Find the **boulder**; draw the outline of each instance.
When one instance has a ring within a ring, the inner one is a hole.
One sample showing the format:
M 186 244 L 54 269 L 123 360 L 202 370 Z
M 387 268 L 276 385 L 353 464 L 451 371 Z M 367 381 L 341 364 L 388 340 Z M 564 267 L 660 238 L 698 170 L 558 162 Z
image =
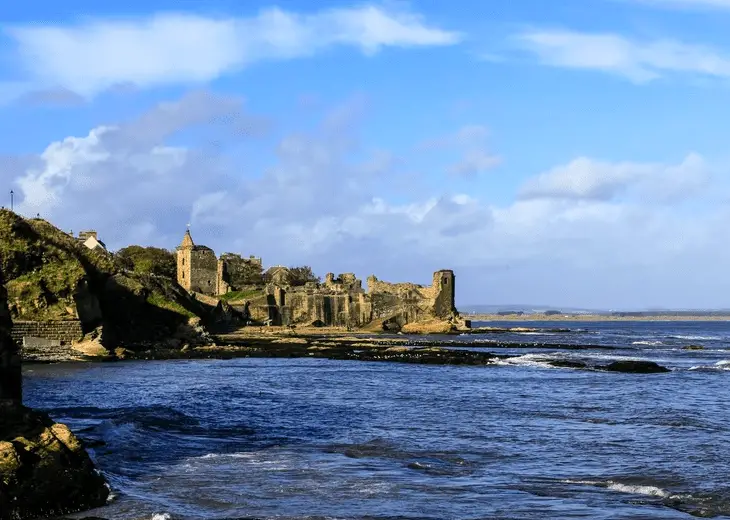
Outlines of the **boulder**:
M 21 406 L 12 406 L 0 411 L 2 422 L 0 426 L 0 520 L 46 517 L 77 512 L 105 505 L 109 493 L 109 488 L 104 478 L 96 469 L 81 443 L 65 425 L 55 423 L 46 415 Z
M 447 320 L 434 319 L 425 321 L 408 323 L 402 326 L 400 330 L 405 334 L 446 334 L 452 332 L 455 328 L 451 321 Z

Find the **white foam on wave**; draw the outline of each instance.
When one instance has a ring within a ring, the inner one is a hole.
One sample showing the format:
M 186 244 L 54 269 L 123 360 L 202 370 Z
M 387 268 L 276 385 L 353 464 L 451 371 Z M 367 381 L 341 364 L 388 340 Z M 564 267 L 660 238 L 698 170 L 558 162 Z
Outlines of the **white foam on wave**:
M 558 359 L 557 356 L 551 356 L 547 354 L 526 354 L 510 358 L 497 360 L 494 364 L 506 366 L 526 366 L 548 368 L 557 368 L 546 361 L 550 359 Z
M 196 458 L 203 459 L 228 458 L 237 458 L 250 459 L 254 458 L 254 453 L 212 453 L 201 456 Z
M 663 497 L 670 497 L 670 492 L 655 486 L 643 485 L 631 485 L 613 482 L 609 482 L 607 488 L 611 490 L 624 493 Z
M 290 457 L 285 453 L 280 453 L 278 457 L 271 453 L 251 452 L 236 452 L 232 453 L 210 453 L 202 456 L 190 458 L 186 465 L 189 469 L 193 469 L 200 464 L 226 464 L 227 459 L 232 462 L 232 459 L 238 460 L 237 464 L 242 464 L 251 467 L 256 467 L 260 470 L 267 471 L 273 471 L 289 469 L 292 463 Z
M 172 520 L 172 516 L 168 513 L 157 513 L 153 515 L 152 514 L 151 520 Z
M 705 371 L 730 371 L 730 360 L 722 360 L 712 365 L 698 365 L 690 367 L 689 370 L 694 371 L 702 370 Z
M 650 485 L 630 484 L 626 484 L 614 481 L 578 480 L 567 479 L 560 482 L 571 484 L 588 485 L 598 487 L 602 487 L 612 491 L 630 494 L 652 496 L 666 498 L 674 496 L 668 491 L 659 487 Z
M 632 346 L 633 345 L 656 346 L 663 345 L 663 342 L 661 341 L 656 340 L 652 341 L 646 340 L 642 340 L 644 341 L 636 341 L 632 342 Z

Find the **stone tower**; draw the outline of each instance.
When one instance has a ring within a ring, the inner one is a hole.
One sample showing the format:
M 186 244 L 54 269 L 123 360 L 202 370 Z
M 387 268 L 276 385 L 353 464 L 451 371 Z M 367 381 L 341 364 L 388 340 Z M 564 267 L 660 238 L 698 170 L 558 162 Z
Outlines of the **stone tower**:
M 218 261 L 212 249 L 201 245 L 195 245 L 188 228 L 177 251 L 177 281 L 185 290 L 211 295 L 217 294 Z
M 195 246 L 190 233 L 190 229 L 187 229 L 180 245 L 177 249 L 177 281 L 182 287 L 189 291 L 191 290 L 191 275 L 192 253 Z
M 435 272 L 433 278 L 433 286 L 435 295 L 434 312 L 437 317 L 444 319 L 449 319 L 457 313 L 455 305 L 455 277 L 452 270 L 441 270 Z

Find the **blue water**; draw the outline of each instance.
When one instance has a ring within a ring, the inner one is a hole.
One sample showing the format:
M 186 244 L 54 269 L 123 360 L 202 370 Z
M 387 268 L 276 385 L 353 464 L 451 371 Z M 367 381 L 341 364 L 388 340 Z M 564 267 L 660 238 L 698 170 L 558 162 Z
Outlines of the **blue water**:
M 455 338 L 467 347 L 472 340 L 535 342 L 523 348 L 486 348 L 490 351 L 520 356 L 493 366 L 442 366 L 315 359 L 254 359 L 31 365 L 25 368 L 26 404 L 48 410 L 53 417 L 70 425 L 92 448 L 94 458 L 112 485 L 114 496 L 107 507 L 88 513 L 110 519 L 342 518 L 511 519 L 574 518 L 607 519 L 670 519 L 700 516 L 730 519 L 730 323 L 548 323 L 504 325 L 571 329 L 563 332 L 466 336 Z M 561 358 L 603 363 L 622 358 L 653 360 L 672 369 L 669 374 L 622 374 L 550 367 L 544 360 Z M 602 348 L 552 348 L 551 343 Z M 683 350 L 689 344 L 705 346 L 705 351 Z

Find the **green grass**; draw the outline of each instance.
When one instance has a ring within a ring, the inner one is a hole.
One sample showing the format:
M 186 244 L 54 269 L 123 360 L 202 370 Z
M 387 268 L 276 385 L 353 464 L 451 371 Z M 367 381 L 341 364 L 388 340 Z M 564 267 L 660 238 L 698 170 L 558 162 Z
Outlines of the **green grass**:
M 226 301 L 234 301 L 247 300 L 258 296 L 262 294 L 262 291 L 254 289 L 255 290 L 237 291 L 233 291 L 219 296 L 220 299 Z
M 157 293 L 152 293 L 147 299 L 148 303 L 162 309 L 168 310 L 182 315 L 188 318 L 192 318 L 196 315 L 189 311 L 177 302 L 172 301 Z

